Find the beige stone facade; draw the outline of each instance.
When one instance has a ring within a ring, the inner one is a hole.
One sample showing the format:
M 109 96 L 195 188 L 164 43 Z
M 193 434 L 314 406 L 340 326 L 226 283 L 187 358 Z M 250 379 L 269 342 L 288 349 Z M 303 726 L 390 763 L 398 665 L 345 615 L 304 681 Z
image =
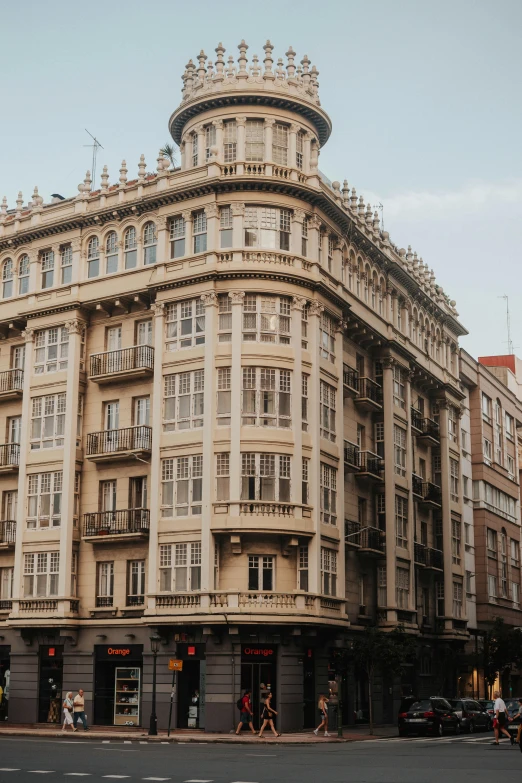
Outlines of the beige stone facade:
M 4 448 L 1 565 L 2 570 L 2 632 L 11 649 L 11 718 L 44 719 L 48 697 L 37 677 L 49 664 L 49 649 L 63 657 L 63 689 L 83 682 L 95 721 L 110 722 L 111 672 L 105 669 L 109 646 L 131 645 L 144 664 L 140 723 L 146 721 L 150 695 L 150 630 L 162 635 L 159 713 L 164 723 L 170 689 L 166 660 L 175 655 L 194 656 L 190 688 L 202 690 L 197 721 L 208 729 L 229 728 L 241 686 L 272 677 L 284 729 L 309 725 L 318 690 L 327 682 L 330 651 L 373 621 L 385 628 L 401 623 L 427 645 L 460 645 L 467 639 L 460 455 L 459 335 L 465 334 L 454 306 L 417 254 L 397 248 L 380 226 L 378 214 L 347 183 L 329 182 L 319 170 L 318 155 L 332 128 L 319 100 L 317 71 L 289 49 L 286 66 L 275 65 L 268 42 L 263 63 L 246 61 L 246 45 L 240 44 L 238 64 L 225 63 L 221 45 L 214 66 L 202 55 L 183 75 L 183 98 L 168 124 L 181 153 L 181 166 L 173 169 L 162 155 L 150 174 L 142 156 L 135 179 L 124 161 L 115 185 L 104 168 L 99 189 L 87 176 L 77 196 L 45 204 L 36 191 L 30 204 L 0 212 L 0 267 L 3 273 L 0 364 L 0 424 L 13 448 Z M 425 653 L 421 663 L 427 688 L 445 688 L 445 674 Z M 355 684 L 347 710 L 364 705 Z M 178 725 L 183 725 L 183 687 L 179 684 Z M 262 674 L 263 658 L 274 666 Z M 106 689 L 103 706 L 95 698 Z

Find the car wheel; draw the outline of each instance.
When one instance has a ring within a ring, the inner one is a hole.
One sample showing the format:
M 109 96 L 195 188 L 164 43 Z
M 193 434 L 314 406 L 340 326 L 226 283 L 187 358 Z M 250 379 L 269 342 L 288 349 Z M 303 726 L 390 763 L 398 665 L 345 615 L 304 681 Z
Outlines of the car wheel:
M 440 737 L 442 737 L 444 733 L 442 722 L 439 722 L 437 730 L 437 735 Z
M 470 721 L 469 726 L 469 733 L 475 733 L 475 725 L 473 721 Z

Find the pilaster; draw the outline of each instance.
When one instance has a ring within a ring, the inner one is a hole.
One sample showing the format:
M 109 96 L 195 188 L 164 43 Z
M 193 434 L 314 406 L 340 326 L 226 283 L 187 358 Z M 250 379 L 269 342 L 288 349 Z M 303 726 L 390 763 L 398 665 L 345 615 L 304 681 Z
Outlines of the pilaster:
M 201 591 L 207 591 L 213 589 L 213 545 L 211 527 L 214 493 L 215 460 L 213 448 L 213 436 L 216 419 L 216 403 L 214 357 L 216 352 L 217 318 L 217 295 L 214 291 L 202 294 L 201 299 L 205 306 L 205 331 L 204 374 L 204 416 L 203 439 L 203 482 L 201 532 L 202 555 L 201 572 Z
M 241 291 L 235 291 L 228 293 L 232 303 L 232 334 L 231 357 L 231 417 L 230 468 L 230 499 L 237 502 L 240 498 L 241 468 L 240 442 L 241 434 L 241 365 L 242 343 L 242 306 L 245 293 Z
M 394 360 L 386 356 L 383 360 L 383 403 L 384 425 L 385 481 L 386 550 L 386 581 L 387 607 L 387 621 L 393 623 L 397 620 L 396 605 L 396 540 L 395 517 L 395 481 L 393 469 L 394 461 L 394 453 L 393 430 L 394 423 L 393 402 L 393 370 Z
M 163 358 L 164 335 L 164 304 L 156 302 L 151 307 L 154 318 L 154 366 L 153 383 L 151 393 L 151 413 L 152 441 L 150 471 L 150 518 L 148 563 L 147 614 L 155 614 L 155 595 L 158 589 L 158 530 L 161 513 L 160 499 L 161 483 L 161 471 L 160 448 L 162 429 Z
M 309 430 L 312 447 L 309 476 L 310 482 L 310 504 L 313 508 L 312 519 L 315 534 L 309 543 L 309 591 L 313 593 L 319 593 L 321 589 L 320 567 L 321 533 L 320 508 L 320 416 L 319 412 L 320 388 L 320 320 L 324 307 L 317 301 L 311 301 L 309 308 L 309 348 L 313 364 L 309 379 L 308 389 L 309 399 Z

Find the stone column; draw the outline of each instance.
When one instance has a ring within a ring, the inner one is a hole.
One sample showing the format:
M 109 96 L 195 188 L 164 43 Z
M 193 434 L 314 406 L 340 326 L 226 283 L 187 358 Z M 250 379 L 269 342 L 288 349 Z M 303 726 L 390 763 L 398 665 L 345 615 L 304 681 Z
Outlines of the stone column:
M 392 301 L 393 289 L 387 285 L 386 292 L 386 309 L 385 316 L 388 321 L 394 325 L 395 325 L 392 321 L 393 312 Z
M 315 214 L 309 219 L 308 230 L 308 256 L 312 261 L 319 262 L 319 234 L 321 227 L 321 222 L 319 217 Z
M 299 125 L 293 122 L 290 126 L 289 138 L 288 159 L 288 164 L 290 168 L 295 169 L 297 168 L 296 159 L 297 135 L 300 129 Z M 297 180 L 297 172 L 295 172 L 295 176 L 292 178 Z
M 386 529 L 386 573 L 387 611 L 387 621 L 393 623 L 397 620 L 396 605 L 396 540 L 395 517 L 395 482 L 393 469 L 394 463 L 394 454 L 393 431 L 394 422 L 393 401 L 393 372 L 394 360 L 390 357 L 385 357 L 382 362 L 383 366 L 383 397 L 384 431 L 385 479 L 385 507 Z
M 63 450 L 62 499 L 60 537 L 60 565 L 58 595 L 62 597 L 70 596 L 73 534 L 74 494 L 74 489 L 76 466 L 76 454 L 77 420 L 78 415 L 81 344 L 86 325 L 83 321 L 75 320 L 66 323 L 69 335 L 66 399 L 65 426 L 65 433 Z M 77 525 L 81 525 L 80 518 Z
M 181 213 L 183 218 L 185 222 L 185 257 L 193 255 L 193 243 L 192 220 L 192 210 L 186 210 Z
M 161 471 L 160 448 L 162 432 L 163 363 L 164 337 L 164 303 L 156 302 L 151 307 L 154 318 L 154 371 L 151 398 L 151 411 L 152 443 L 150 467 L 150 490 L 149 494 L 150 520 L 148 563 L 148 572 L 147 603 L 146 614 L 155 614 L 155 595 L 158 591 L 158 536 L 159 520 L 161 516 Z
M 301 257 L 302 253 L 302 229 L 305 216 L 304 210 L 300 209 L 293 209 L 291 228 L 290 251 L 294 256 Z
M 168 222 L 166 216 L 160 216 L 156 219 L 157 241 L 157 248 L 156 265 L 162 264 L 168 261 L 170 257 L 169 232 Z
M 198 166 L 204 165 L 205 161 L 205 130 L 203 124 L 196 125 L 195 131 L 197 134 L 198 161 Z
M 216 145 L 218 149 L 217 159 L 219 163 L 224 163 L 223 138 L 223 120 L 214 120 L 212 124 L 213 124 L 216 129 Z
M 291 478 L 291 503 L 301 505 L 302 501 L 301 483 L 302 479 L 302 419 L 301 396 L 302 374 L 301 329 L 302 312 L 307 303 L 307 299 L 300 297 L 293 297 L 292 304 L 292 313 L 291 336 L 294 353 L 294 365 L 292 381 L 292 430 L 294 445 L 294 453 L 292 461 Z M 302 514 L 296 510 L 296 517 L 301 518 Z
M 410 611 L 416 611 L 416 588 L 414 558 L 414 544 L 416 532 L 415 527 L 415 523 L 414 502 L 412 490 L 412 475 L 414 471 L 414 460 L 411 421 L 411 388 L 412 372 L 408 372 L 405 387 L 405 400 L 407 417 L 406 440 L 406 475 L 409 489 L 408 500 L 408 548 L 410 560 Z
M 218 234 L 218 206 L 215 202 L 207 205 L 205 208 L 207 223 L 207 251 L 215 253 L 219 249 Z
M 264 157 L 265 163 L 273 163 L 273 151 L 272 147 L 273 141 L 273 127 L 276 121 L 272 118 L 266 118 L 264 124 L 264 142 L 265 152 Z
M 180 155 L 181 159 L 180 162 L 181 170 L 186 170 L 187 166 L 186 160 L 187 154 L 187 139 L 184 135 L 180 144 Z
M 303 173 L 308 175 L 310 171 L 311 149 L 311 139 L 312 137 L 310 132 L 306 131 L 304 135 L 303 144 Z
M 451 511 L 450 486 L 450 465 L 448 427 L 448 412 L 449 404 L 446 399 L 438 399 L 439 411 L 441 469 L 442 513 L 443 553 L 444 577 L 445 629 L 452 630 L 453 604 L 453 579 L 452 548 Z
M 346 564 L 344 538 L 345 501 L 344 484 L 344 414 L 343 391 L 343 338 L 345 325 L 342 320 L 337 323 L 335 335 L 335 363 L 338 379 L 336 393 L 336 414 L 335 418 L 336 440 L 340 456 L 337 473 L 337 524 L 339 532 L 339 541 L 337 587 L 337 595 L 340 599 L 345 597 L 346 591 L 345 568 Z
M 81 249 L 81 242 L 80 238 L 76 238 L 71 241 L 72 255 L 72 275 L 71 284 L 77 284 L 80 279 L 80 269 L 81 257 L 80 253 Z M 101 254 L 105 249 L 104 244 L 100 249 L 100 265 L 102 262 Z M 104 267 L 100 269 L 100 274 L 104 274 L 106 272 Z
M 230 447 L 230 501 L 237 502 L 240 498 L 241 470 L 240 442 L 241 432 L 241 364 L 242 342 L 242 307 L 245 294 L 243 291 L 234 291 L 229 293 L 232 303 L 232 334 L 231 357 L 231 421 L 230 434 L 231 438 Z
M 28 327 L 22 334 L 25 340 L 25 352 L 23 390 L 21 417 L 20 450 L 18 481 L 17 525 L 15 547 L 13 585 L 13 599 L 18 599 L 23 596 L 21 583 L 23 568 L 23 540 L 26 523 L 26 516 L 27 478 L 26 474 L 31 411 L 31 399 L 30 392 L 34 352 L 34 329 Z M 17 614 L 18 608 L 13 602 L 13 613 Z
M 311 301 L 309 308 L 309 349 L 313 363 L 309 378 L 308 391 L 309 396 L 308 409 L 310 439 L 313 445 L 310 462 L 309 479 L 310 503 L 313 510 L 312 515 L 313 525 L 315 534 L 309 543 L 309 592 L 317 594 L 321 591 L 320 564 L 321 536 L 320 505 L 320 471 L 321 467 L 320 452 L 320 417 L 319 413 L 320 387 L 320 321 L 324 308 L 318 301 Z
M 232 248 L 241 248 L 244 246 L 243 231 L 243 219 L 245 211 L 245 203 L 232 203 L 231 207 L 233 220 L 233 229 Z
M 242 174 L 244 171 L 244 166 L 246 151 L 246 117 L 242 116 L 236 118 L 237 136 L 237 157 L 236 155 L 237 164 L 236 169 L 238 174 Z
M 38 251 L 31 249 L 27 252 L 29 259 L 29 293 L 33 295 L 40 287 L 40 278 L 39 280 L 40 265 L 38 255 Z
M 205 592 L 214 588 L 213 575 L 213 555 L 214 549 L 211 528 L 214 494 L 215 459 L 213 451 L 213 435 L 216 422 L 216 403 L 214 358 L 216 351 L 217 319 L 217 295 L 214 291 L 202 294 L 201 299 L 205 306 L 205 333 L 204 372 L 204 416 L 203 439 L 203 485 L 201 531 L 202 557 L 201 572 L 201 590 Z

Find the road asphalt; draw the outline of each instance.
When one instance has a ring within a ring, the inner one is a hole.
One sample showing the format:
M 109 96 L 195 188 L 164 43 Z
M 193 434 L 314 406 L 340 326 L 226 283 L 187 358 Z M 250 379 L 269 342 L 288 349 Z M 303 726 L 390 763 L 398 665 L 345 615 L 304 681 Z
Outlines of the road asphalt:
M 520 773 L 522 766 L 522 754 L 517 746 L 511 747 L 508 741 L 499 747 L 493 747 L 491 734 L 443 738 L 380 739 L 334 744 L 327 743 L 297 746 L 276 744 L 256 746 L 203 744 L 153 744 L 143 740 L 115 740 L 85 743 L 74 738 L 56 738 L 0 737 L 0 783 L 28 783 L 43 779 L 53 783 L 80 780 L 90 783 L 98 783 L 119 780 L 135 783 L 143 781 L 171 781 L 177 783 L 330 783 L 486 783 Z

